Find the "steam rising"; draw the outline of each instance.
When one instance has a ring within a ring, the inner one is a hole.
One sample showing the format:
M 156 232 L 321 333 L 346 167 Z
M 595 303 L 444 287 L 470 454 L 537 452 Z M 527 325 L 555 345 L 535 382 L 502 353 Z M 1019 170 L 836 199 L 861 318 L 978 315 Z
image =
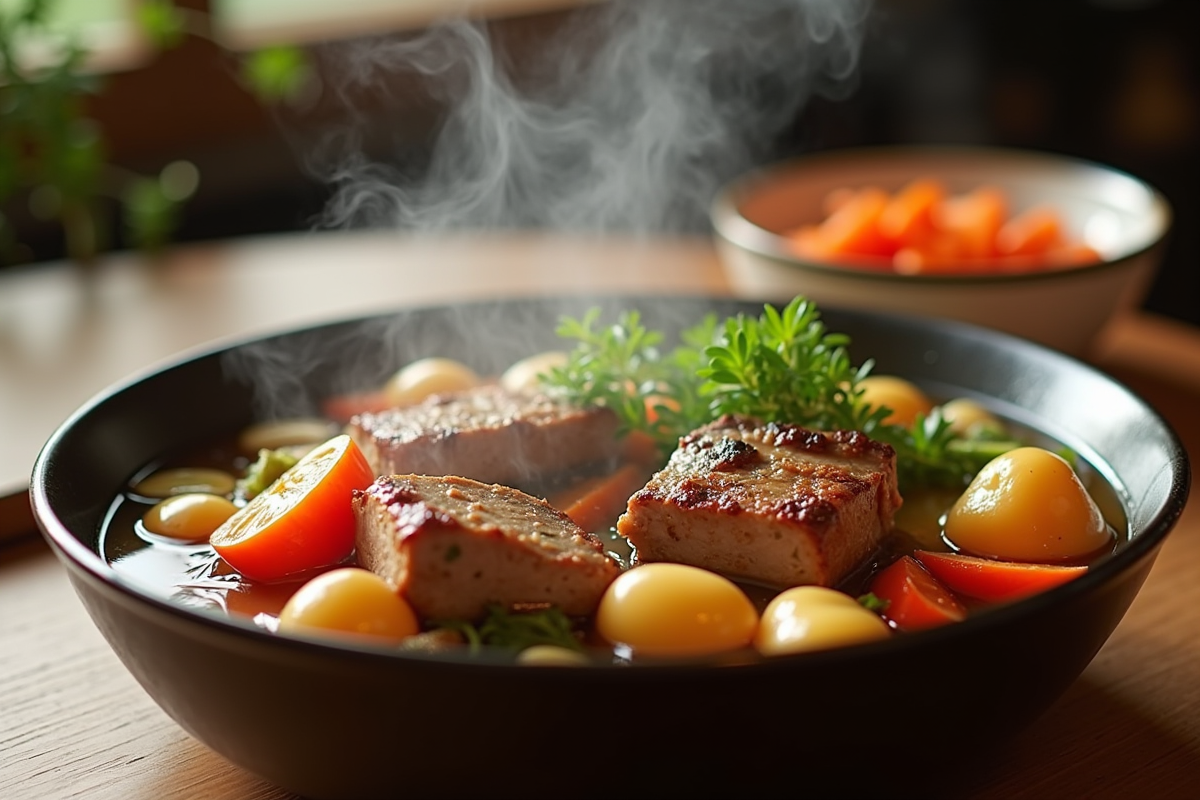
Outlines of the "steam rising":
M 328 177 L 335 190 L 322 222 L 326 227 L 371 227 L 425 232 L 527 228 L 634 235 L 703 229 L 713 194 L 721 183 L 770 155 L 773 144 L 814 94 L 837 97 L 852 91 L 869 0 L 622 0 L 585 7 L 553 36 L 538 40 L 536 53 L 522 53 L 519 72 L 490 38 L 487 22 L 453 18 L 411 37 L 355 45 L 338 51 L 339 90 L 347 99 L 365 87 L 392 87 L 416 76 L 446 112 L 425 168 L 415 176 L 366 158 L 353 127 L 339 139 Z M 346 328 L 317 329 L 228 351 L 223 362 L 230 376 L 254 386 L 256 415 L 262 418 L 313 413 L 312 387 L 335 393 L 379 384 L 401 364 L 428 355 L 465 357 L 483 374 L 496 373 L 521 356 L 562 344 L 552 336 L 561 309 L 535 304 L 518 310 L 514 306 L 446 308 L 431 314 L 408 312 Z M 690 309 L 688 325 L 702 317 L 700 309 Z
M 520 78 L 491 39 L 485 21 L 450 19 L 411 38 L 356 45 L 341 53 L 342 92 L 416 75 L 447 111 L 424 172 L 414 178 L 352 150 L 341 154 L 328 176 L 335 189 L 322 222 L 329 227 L 378 227 L 413 230 L 541 228 L 571 231 L 645 233 L 702 228 L 710 200 L 719 184 L 770 154 L 772 145 L 814 93 L 839 97 L 852 89 L 869 0 L 624 0 L 587 7 L 533 53 L 522 53 Z

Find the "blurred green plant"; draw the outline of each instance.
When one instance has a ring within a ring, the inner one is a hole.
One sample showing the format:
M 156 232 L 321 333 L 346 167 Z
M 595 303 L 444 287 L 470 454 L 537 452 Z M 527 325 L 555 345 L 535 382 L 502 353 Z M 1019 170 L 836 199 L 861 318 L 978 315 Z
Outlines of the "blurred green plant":
M 85 69 L 87 53 L 76 40 L 53 31 L 50 24 L 54 0 L 28 0 L 0 15 L 0 261 L 11 261 L 18 244 L 16 231 L 1 209 L 23 195 L 33 216 L 61 223 L 68 258 L 86 262 L 109 247 L 107 215 L 116 203 L 131 245 L 152 251 L 165 245 L 179 222 L 182 206 L 198 187 L 199 173 L 188 161 L 169 162 L 157 175 L 140 175 L 108 162 L 101 129 L 84 112 L 85 99 L 103 90 L 100 78 Z M 282 45 L 235 56 L 244 87 L 264 103 L 288 103 L 300 97 L 313 79 L 313 71 L 304 50 Z M 171 0 L 144 0 L 136 6 L 135 20 L 146 37 L 160 52 L 179 46 L 188 35 L 214 40 L 209 17 L 204 13 L 175 6 Z M 33 41 L 42 45 L 35 59 L 29 53 Z

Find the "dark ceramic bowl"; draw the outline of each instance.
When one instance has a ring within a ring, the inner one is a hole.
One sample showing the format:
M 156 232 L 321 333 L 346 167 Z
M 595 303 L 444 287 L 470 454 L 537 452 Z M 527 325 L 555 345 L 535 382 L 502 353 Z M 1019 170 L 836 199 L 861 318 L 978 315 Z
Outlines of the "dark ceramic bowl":
M 1073 583 L 949 627 L 837 651 L 777 658 L 741 666 L 690 665 L 545 669 L 281 638 L 247 624 L 164 600 L 112 569 L 98 553 L 98 533 L 114 499 L 143 466 L 174 450 L 225 435 L 263 417 L 311 411 L 318 395 L 376 384 L 407 360 L 433 354 L 462 358 L 487 373 L 557 343 L 553 331 L 560 312 L 581 313 L 592 301 L 521 301 L 423 309 L 308 329 L 201 352 L 117 386 L 90 402 L 57 431 L 37 460 L 31 487 L 36 518 L 94 620 L 133 675 L 180 726 L 229 760 L 282 787 L 312 798 L 363 797 L 772 796 L 902 794 L 921 791 L 921 781 L 905 763 L 962 759 L 1011 735 L 1046 709 L 1079 675 L 1123 617 L 1184 505 L 1189 469 L 1183 447 L 1162 419 L 1130 391 L 1088 366 L 1036 345 L 968 326 L 825 309 L 828 328 L 851 334 L 855 359 L 875 358 L 878 372 L 904 375 L 938 396 L 966 395 L 984 399 L 997 411 L 1074 449 L 1112 485 L 1128 523 L 1128 543 Z M 698 298 L 608 299 L 607 309 L 638 307 L 653 326 L 692 324 L 708 310 L 759 312 L 760 305 Z

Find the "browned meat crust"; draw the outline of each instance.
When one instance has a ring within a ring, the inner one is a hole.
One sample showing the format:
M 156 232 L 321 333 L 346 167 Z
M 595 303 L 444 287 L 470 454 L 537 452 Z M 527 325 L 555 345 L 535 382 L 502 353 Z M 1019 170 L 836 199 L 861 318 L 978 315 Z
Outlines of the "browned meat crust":
M 769 586 L 782 587 L 806 584 L 834 585 L 879 545 L 902 501 L 897 488 L 894 449 L 855 431 L 819 432 L 788 424 L 765 424 L 750 418 L 726 416 L 684 437 L 665 468 L 631 498 L 617 528 L 635 548 L 637 562 L 674 561 L 691 564 Z
M 553 604 L 572 616 L 593 613 L 603 592 L 620 571 L 619 563 L 605 553 L 598 539 L 575 525 L 567 516 L 541 500 L 511 488 L 454 477 L 393 475 L 378 478 L 370 488 L 356 493 L 352 501 L 357 521 L 356 547 L 359 564 L 387 579 L 410 603 L 421 618 L 426 620 L 475 619 L 484 614 L 489 604 L 498 603 L 508 607 L 530 604 Z
M 464 392 L 432 397 L 419 405 L 357 415 L 346 429 L 364 453 L 377 475 L 398 474 L 457 475 L 488 483 L 530 487 L 551 475 L 616 458 L 620 451 L 617 417 L 611 410 L 599 407 L 581 408 L 558 402 L 544 395 L 513 394 L 491 384 Z

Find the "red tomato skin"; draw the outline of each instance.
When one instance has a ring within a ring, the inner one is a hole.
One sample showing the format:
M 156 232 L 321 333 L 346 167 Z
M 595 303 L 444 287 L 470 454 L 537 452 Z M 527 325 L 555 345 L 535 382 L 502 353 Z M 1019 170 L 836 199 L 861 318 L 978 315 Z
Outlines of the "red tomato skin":
M 1086 572 L 1087 566 L 1071 566 L 1010 562 L 960 554 L 928 551 L 915 551 L 914 556 L 935 578 L 960 595 L 988 602 L 1004 602 L 1020 599 L 1056 587 Z
M 239 573 L 249 579 L 261 581 L 288 579 L 341 562 L 352 553 L 355 543 L 355 521 L 351 500 L 354 490 L 366 488 L 375 478 L 369 464 L 357 446 L 350 442 L 336 465 L 308 489 L 302 500 L 294 501 L 282 497 L 278 501 L 291 507 L 254 534 L 233 542 L 219 542 L 220 528 L 211 543 L 217 553 Z M 270 500 L 268 491 L 255 500 L 264 503 Z
M 963 620 L 967 615 L 967 609 L 959 599 L 915 560 L 907 555 L 902 557 L 879 573 L 872 582 L 870 590 L 873 595 L 889 603 L 880 615 L 896 628 L 905 631 L 924 630 Z

